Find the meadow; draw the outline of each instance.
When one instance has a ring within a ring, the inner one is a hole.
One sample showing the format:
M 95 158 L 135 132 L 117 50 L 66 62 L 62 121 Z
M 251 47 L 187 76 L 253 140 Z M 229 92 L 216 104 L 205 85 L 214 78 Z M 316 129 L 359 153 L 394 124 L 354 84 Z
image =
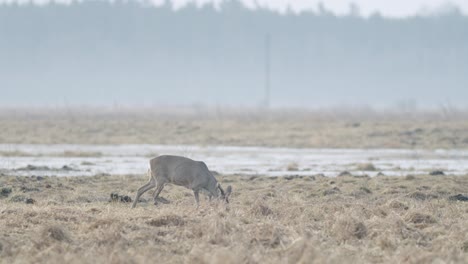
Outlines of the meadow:
M 214 201 L 210 203 L 202 196 L 200 208 L 196 208 L 192 192 L 182 187 L 168 185 L 160 195 L 170 202 L 153 204 L 151 192 L 145 193 L 135 209 L 125 199 L 112 201 L 110 197 L 112 193 L 133 198 L 137 188 L 147 181 L 146 177 L 131 175 L 101 175 L 88 177 L 26 177 L 0 176 L 2 191 L 0 202 L 0 263 L 146 263 L 153 262 L 176 263 L 429 263 L 468 263 L 468 202 L 450 200 L 450 196 L 468 191 L 468 176 L 441 176 L 421 175 L 401 177 L 378 176 L 368 177 L 347 175 L 333 178 L 320 176 L 288 177 L 274 177 L 227 175 L 217 177 L 224 186 L 233 185 L 233 193 L 229 205 Z
M 155 206 L 150 192 L 145 193 L 135 209 L 130 208 L 137 189 L 147 181 L 140 171 L 124 174 L 103 173 L 92 176 L 79 175 L 67 177 L 35 174 L 35 166 L 26 166 L 32 173 L 22 177 L 19 170 L 0 170 L 0 263 L 313 263 L 468 263 L 468 202 L 455 200 L 454 195 L 468 195 L 468 174 L 455 176 L 448 173 L 406 173 L 400 176 L 368 176 L 364 174 L 344 173 L 328 178 L 314 172 L 301 171 L 302 175 L 271 177 L 265 175 L 225 174 L 221 171 L 215 175 L 223 186 L 233 185 L 233 192 L 228 205 L 216 201 L 210 202 L 202 196 L 201 205 L 197 210 L 192 191 L 169 184 L 160 195 L 169 203 L 158 202 Z M 428 149 L 468 149 L 467 112 L 379 113 L 368 111 L 330 111 L 312 112 L 296 111 L 270 112 L 186 110 L 173 111 L 133 110 L 25 110 L 3 109 L 0 113 L 0 144 L 11 144 L 11 150 L 1 154 L 2 159 L 45 158 L 14 150 L 15 144 L 171 144 L 287 147 L 291 148 Z M 102 152 L 60 152 L 58 157 L 100 158 Z M 294 174 L 297 164 L 291 162 L 289 173 Z M 459 163 L 467 159 L 457 156 Z
M 456 110 L 412 112 L 398 111 L 380 112 L 369 109 L 336 109 L 311 111 L 299 110 L 273 110 L 267 112 L 253 109 L 239 110 L 204 109 L 192 108 L 184 109 L 163 108 L 109 109 L 22 109 L 18 110 L 0 109 L 0 143 L 5 144 L 145 144 L 257 146 L 303 148 L 367 148 L 468 149 L 468 112 Z

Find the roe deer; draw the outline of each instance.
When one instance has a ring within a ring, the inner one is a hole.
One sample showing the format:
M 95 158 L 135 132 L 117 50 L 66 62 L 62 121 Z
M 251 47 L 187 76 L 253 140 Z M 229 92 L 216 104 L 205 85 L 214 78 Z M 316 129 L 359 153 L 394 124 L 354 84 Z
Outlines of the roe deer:
M 170 183 L 177 185 L 186 187 L 193 190 L 197 206 L 199 206 L 199 191 L 207 191 L 210 201 L 212 196 L 216 198 L 220 198 L 229 204 L 229 197 L 233 188 L 229 185 L 225 192 L 217 181 L 204 162 L 191 160 L 191 159 L 179 156 L 163 155 L 150 160 L 150 168 L 148 171 L 150 181 L 138 189 L 132 208 L 135 207 L 141 195 L 152 188 L 157 187 L 154 196 L 154 202 L 156 203 L 157 199 L 165 184 Z

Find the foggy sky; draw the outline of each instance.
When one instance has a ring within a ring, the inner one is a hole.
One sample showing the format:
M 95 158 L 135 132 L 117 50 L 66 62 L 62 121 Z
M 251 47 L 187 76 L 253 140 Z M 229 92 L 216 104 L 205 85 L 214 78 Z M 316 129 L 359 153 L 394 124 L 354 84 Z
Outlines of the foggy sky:
M 222 13 L 208 7 L 203 9 L 186 8 L 173 13 L 172 6 L 146 8 L 134 3 L 112 5 L 102 2 L 87 2 L 68 6 L 0 6 L 0 106 L 29 105 L 108 105 L 115 104 L 146 105 L 159 104 L 188 105 L 196 103 L 209 105 L 256 106 L 263 102 L 265 89 L 266 35 L 270 35 L 271 103 L 272 107 L 321 107 L 341 105 L 399 106 L 416 104 L 421 107 L 437 107 L 443 104 L 468 107 L 468 18 L 454 11 L 440 16 L 391 19 L 375 15 L 365 19 L 352 15 L 337 17 L 329 13 L 293 15 L 282 16 L 275 12 L 248 10 L 234 3 L 223 5 Z

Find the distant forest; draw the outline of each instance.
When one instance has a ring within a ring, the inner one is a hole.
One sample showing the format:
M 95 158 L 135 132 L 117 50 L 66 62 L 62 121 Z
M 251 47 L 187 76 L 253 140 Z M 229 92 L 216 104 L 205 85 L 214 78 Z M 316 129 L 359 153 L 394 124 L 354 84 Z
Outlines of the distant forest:
M 270 72 L 271 106 L 316 107 L 345 104 L 351 105 L 390 106 L 405 102 L 413 102 L 422 107 L 432 107 L 447 103 L 468 108 L 468 18 L 455 11 L 441 16 L 388 19 L 376 14 L 367 19 L 356 15 L 336 16 L 324 9 L 320 12 L 282 15 L 268 10 L 249 10 L 236 1 L 225 2 L 220 12 L 209 6 L 198 8 L 192 5 L 175 12 L 168 4 L 157 8 L 130 2 L 115 2 L 87 1 L 66 6 L 54 4 L 42 6 L 24 5 L 1 5 L 0 11 L 0 105 L 64 105 L 96 105 L 103 104 L 156 105 L 167 104 L 178 105 L 197 104 L 243 106 L 257 106 L 264 101 L 267 65 Z

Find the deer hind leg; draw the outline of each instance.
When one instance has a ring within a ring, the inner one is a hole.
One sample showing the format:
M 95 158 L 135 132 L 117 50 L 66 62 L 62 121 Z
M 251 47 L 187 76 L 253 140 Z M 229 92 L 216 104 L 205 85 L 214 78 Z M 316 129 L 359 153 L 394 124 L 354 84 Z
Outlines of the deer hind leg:
M 159 195 L 163 189 L 164 187 L 164 183 L 159 181 L 158 181 L 156 190 L 155 191 L 153 195 L 154 204 L 156 205 L 157 204 L 157 200 Z
M 132 208 L 136 208 L 135 207 L 138 201 L 142 194 L 143 194 L 149 190 L 155 187 L 154 181 L 151 178 L 150 181 L 138 189 L 136 197 L 132 205 Z

